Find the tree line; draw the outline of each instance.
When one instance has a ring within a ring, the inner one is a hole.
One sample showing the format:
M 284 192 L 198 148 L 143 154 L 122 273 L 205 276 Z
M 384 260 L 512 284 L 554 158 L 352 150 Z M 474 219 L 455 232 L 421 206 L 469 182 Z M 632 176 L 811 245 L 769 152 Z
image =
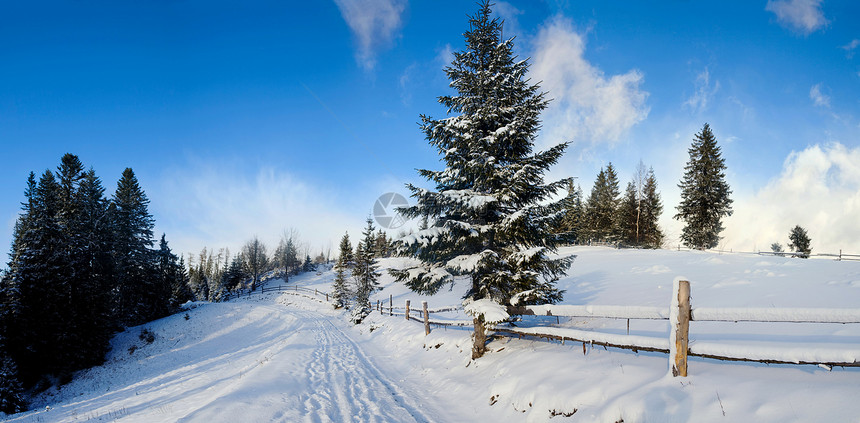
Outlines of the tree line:
M 21 212 L 15 224 L 8 268 L 0 281 L 0 410 L 9 413 L 22 410 L 23 402 L 20 394 L 22 388 L 43 388 L 53 381 L 65 382 L 77 370 L 102 363 L 112 335 L 123 327 L 136 325 L 168 315 L 192 297 L 185 268 L 169 247 L 163 234 L 156 248 L 153 236 L 154 219 L 148 211 L 149 201 L 131 168 L 125 169 L 111 197 L 107 198 L 101 181 L 93 169 L 86 169 L 76 155 L 66 153 L 55 171 L 47 170 L 37 179 L 32 171 L 28 178 Z
M 594 242 L 606 242 L 632 247 L 659 248 L 662 244 L 664 237 L 658 223 L 662 210 L 662 204 L 653 168 L 646 169 L 644 164 L 640 162 L 634 176 L 627 186 L 624 195 L 621 195 L 616 171 L 611 162 L 606 167 L 601 169 L 596 178 L 589 197 L 584 200 L 581 188 L 569 182 L 567 195 L 563 201 L 564 214 L 560 224 L 554 231 L 565 235 L 572 243 L 583 244 Z
M 335 309 L 345 308 L 351 311 L 351 321 L 356 324 L 361 323 L 366 316 L 372 311 L 370 297 L 379 287 L 378 279 L 380 275 L 376 259 L 391 256 L 393 240 L 381 229 L 375 230 L 372 219 L 368 216 L 365 228 L 362 233 L 362 238 L 353 249 L 348 232 L 342 237 L 339 246 L 339 256 L 334 266 L 335 278 L 332 287 L 332 293 Z

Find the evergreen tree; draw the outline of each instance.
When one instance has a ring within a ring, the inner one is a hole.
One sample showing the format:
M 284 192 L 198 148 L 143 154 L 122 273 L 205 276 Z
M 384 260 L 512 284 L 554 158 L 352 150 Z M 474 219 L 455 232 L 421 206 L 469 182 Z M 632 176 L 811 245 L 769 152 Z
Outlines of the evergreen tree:
M 25 410 L 25 402 L 22 395 L 23 390 L 21 384 L 18 379 L 17 370 L 15 363 L 3 350 L 2 345 L 3 343 L 2 336 L 0 336 L 0 412 L 8 414 L 14 414 Z
M 268 259 L 266 253 L 266 246 L 255 236 L 251 240 L 246 243 L 243 249 L 243 253 L 245 260 L 246 271 L 251 279 L 250 291 L 254 291 L 258 283 L 268 264 Z
M 26 226 L 26 230 L 19 236 L 15 262 L 10 264 L 10 274 L 7 278 L 8 300 L 6 336 L 8 354 L 17 366 L 20 379 L 25 385 L 30 385 L 46 374 L 61 375 L 68 371 L 69 352 L 61 347 L 74 336 L 68 314 L 69 308 L 68 299 L 70 295 L 68 254 L 64 254 L 66 241 L 58 217 L 60 205 L 59 187 L 52 172 L 46 170 L 33 191 L 28 190 L 28 209 L 24 210 L 26 217 L 20 226 Z
M 798 225 L 791 229 L 789 236 L 790 243 L 787 245 L 795 252 L 801 253 L 799 256 L 803 258 L 808 258 L 811 253 L 811 249 L 810 245 L 811 241 L 806 230 Z
M 581 188 L 570 180 L 568 188 L 568 194 L 563 201 L 563 206 L 564 214 L 556 232 L 563 234 L 569 243 L 578 243 L 583 241 L 585 237 L 584 231 L 585 229 L 585 207 L 583 201 Z
M 349 291 L 347 284 L 347 273 L 353 264 L 352 246 L 347 232 L 345 233 L 340 242 L 339 249 L 339 256 L 335 265 L 335 279 L 332 286 L 334 306 L 336 309 L 341 308 L 348 307 Z
M 771 248 L 772 252 L 777 253 L 781 253 L 784 251 L 783 247 L 780 243 L 776 242 L 771 244 Z
M 193 301 L 195 297 L 190 285 L 190 278 L 184 261 L 184 257 L 180 256 L 178 265 L 176 269 L 175 282 L 171 289 L 170 305 L 172 310 L 176 310 L 183 304 L 189 301 Z
M 616 224 L 618 236 L 618 240 L 625 245 L 632 246 L 638 246 L 639 242 L 638 238 L 639 234 L 639 207 L 640 203 L 634 182 L 629 182 L 626 188 L 625 194 L 619 204 L 616 216 Z
M 366 220 L 367 225 L 363 233 L 363 239 L 358 245 L 354 259 L 353 276 L 356 282 L 355 297 L 355 305 L 353 308 L 352 318 L 353 322 L 357 324 L 361 322 L 372 310 L 370 302 L 370 297 L 375 290 L 378 289 L 378 280 L 379 274 L 374 254 L 376 239 L 374 232 L 373 220 L 369 216 Z
M 718 245 L 723 228 L 721 220 L 725 216 L 730 216 L 732 212 L 729 186 L 725 180 L 725 162 L 721 155 L 721 150 L 707 122 L 699 134 L 697 133 L 689 150 L 689 160 L 685 167 L 685 173 L 679 185 L 681 192 L 681 202 L 677 207 L 676 219 L 686 221 L 681 236 L 682 242 L 690 248 L 701 249 L 713 248 Z
M 302 265 L 302 271 L 305 272 L 312 272 L 316 270 L 316 267 L 311 259 L 310 255 L 306 253 L 306 257 L 305 260 Z
M 586 211 L 589 239 L 596 241 L 612 242 L 618 238 L 617 221 L 616 213 L 618 208 L 620 195 L 618 183 L 617 173 L 610 162 L 607 167 L 601 169 L 597 176 L 591 193 L 586 204 Z
M 156 286 L 153 254 L 151 250 L 154 221 L 148 210 L 149 201 L 139 184 L 132 168 L 126 168 L 119 181 L 111 205 L 115 233 L 116 295 L 116 315 L 120 322 L 128 326 L 137 325 L 156 317 L 151 311 L 158 308 L 155 303 L 155 297 L 159 291 Z
M 498 303 L 536 304 L 558 302 L 563 294 L 553 285 L 569 266 L 570 259 L 548 259 L 564 238 L 550 232 L 562 215 L 560 202 L 545 204 L 568 180 L 543 184 L 543 173 L 560 158 L 568 144 L 558 145 L 544 152 L 533 153 L 533 144 L 540 127 L 539 114 L 548 105 L 544 94 L 528 80 L 528 62 L 514 58 L 512 40 L 501 40 L 502 22 L 492 18 L 490 2 L 482 2 L 478 14 L 470 19 L 470 30 L 465 33 L 466 50 L 454 53 L 453 63 L 444 69 L 456 94 L 438 98 L 453 116 L 439 120 L 421 115 L 421 128 L 430 144 L 437 148 L 445 164 L 442 171 L 419 170 L 420 175 L 436 184 L 435 191 L 407 185 L 418 204 L 399 210 L 408 218 L 429 217 L 433 226 L 398 241 L 398 253 L 420 259 L 420 265 L 391 273 L 417 292 L 432 294 L 453 281 L 456 275 L 468 275 L 472 281 L 465 300 L 489 299 Z M 474 357 L 480 356 L 485 348 L 480 335 L 475 338 Z M 484 316 L 475 316 L 476 333 L 484 334 Z
M 159 250 L 155 251 L 157 260 L 156 265 L 158 280 L 156 287 L 159 291 L 157 295 L 159 298 L 157 305 L 165 315 L 176 312 L 181 304 L 188 300 L 190 296 L 190 290 L 187 291 L 187 295 L 183 296 L 183 286 L 187 287 L 183 278 L 184 272 L 184 268 L 180 267 L 179 258 L 170 250 L 166 237 L 163 233 L 159 243 Z
M 642 198 L 640 202 L 639 235 L 639 240 L 642 245 L 651 248 L 660 248 L 663 242 L 664 237 L 658 223 L 662 210 L 662 203 L 660 195 L 657 191 L 657 182 L 653 170 L 649 168 L 642 191 Z
M 247 274 L 243 265 L 243 260 L 238 256 L 233 259 L 228 269 L 223 273 L 220 286 L 221 287 L 220 292 L 216 293 L 215 298 L 216 301 L 220 301 L 226 291 L 233 291 L 241 287 L 244 282 L 249 278 L 249 275 Z
M 70 243 L 68 251 L 69 261 L 74 269 L 72 281 L 73 297 L 71 301 L 76 327 L 79 333 L 80 363 L 74 367 L 87 367 L 101 363 L 108 350 L 109 344 L 115 325 L 112 310 L 112 296 L 111 292 L 114 287 L 114 262 L 111 253 L 114 247 L 114 233 L 112 223 L 108 214 L 108 203 L 100 180 L 95 174 L 93 169 L 83 173 L 74 196 L 74 213 L 69 220 L 71 227 L 68 237 Z

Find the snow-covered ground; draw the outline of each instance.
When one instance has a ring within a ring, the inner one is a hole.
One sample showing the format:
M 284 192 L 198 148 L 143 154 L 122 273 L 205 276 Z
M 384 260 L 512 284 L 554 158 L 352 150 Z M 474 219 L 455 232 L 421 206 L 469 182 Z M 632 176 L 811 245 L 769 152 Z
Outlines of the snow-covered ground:
M 535 421 L 560 420 L 609 422 L 860 421 L 860 402 L 853 400 L 860 391 L 860 369 L 729 362 L 690 358 L 689 378 L 671 378 L 666 354 L 587 347 L 531 339 L 494 338 L 487 356 L 470 363 L 470 328 L 435 328 L 425 337 L 422 324 L 376 312 L 361 326 L 348 325 L 346 314 L 318 301 L 285 292 L 242 298 L 225 303 L 203 305 L 185 312 L 119 333 L 105 365 L 80 373 L 73 382 L 36 398 L 33 411 L 10 418 L 22 422 L 75 421 L 363 421 L 390 422 L 413 421 Z M 578 247 L 561 251 L 579 255 L 567 277 L 558 282 L 566 291 L 564 304 L 668 307 L 673 280 L 680 275 L 691 281 L 693 307 L 820 308 L 857 308 L 860 304 L 860 263 L 702 252 L 621 250 Z M 860 324 L 733 323 L 692 322 L 691 345 L 718 345 L 723 348 L 748 350 L 836 348 L 860 354 Z M 397 307 L 410 298 L 414 310 L 425 300 L 433 308 L 459 304 L 466 287 L 462 281 L 432 297 L 416 295 L 383 274 L 383 289 L 373 297 L 386 302 L 391 295 Z M 561 318 L 559 326 L 617 334 L 626 333 L 626 320 Z M 667 321 L 631 321 L 631 335 L 668 339 Z M 293 277 L 290 283 L 328 291 L 334 275 L 330 271 Z M 470 318 L 461 310 L 441 314 L 445 319 L 462 320 Z M 403 259 L 385 259 L 381 267 L 400 266 Z M 139 337 L 144 328 L 155 335 L 152 344 Z M 522 323 L 540 323 L 543 316 Z

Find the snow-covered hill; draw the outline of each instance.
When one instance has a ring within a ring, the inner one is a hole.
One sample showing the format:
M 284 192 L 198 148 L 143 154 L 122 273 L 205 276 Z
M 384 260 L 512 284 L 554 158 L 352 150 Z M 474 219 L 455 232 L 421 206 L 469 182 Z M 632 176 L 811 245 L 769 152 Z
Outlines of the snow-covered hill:
M 286 292 L 243 298 L 220 304 L 209 304 L 117 334 L 106 364 L 80 373 L 73 382 L 37 397 L 33 411 L 10 418 L 20 422 L 75 421 L 380 421 L 529 421 L 564 420 L 610 422 L 664 421 L 860 421 L 860 403 L 852 400 L 860 390 L 860 369 L 722 362 L 691 357 L 689 378 L 668 376 L 667 355 L 590 347 L 584 356 L 581 344 L 500 338 L 490 342 L 490 354 L 470 364 L 470 328 L 436 328 L 425 338 L 421 324 L 375 313 L 361 326 L 349 326 L 346 316 L 317 301 Z M 579 255 L 567 277 L 559 281 L 567 304 L 668 306 L 672 280 L 679 275 L 691 280 L 693 307 L 811 307 L 844 308 L 860 306 L 860 263 L 698 252 L 619 250 L 578 247 L 561 251 Z M 837 346 L 860 349 L 860 325 L 693 322 L 691 342 L 723 342 L 729 345 Z M 462 281 L 432 297 L 418 296 L 383 275 L 383 289 L 373 298 L 385 301 L 391 296 L 399 307 L 409 298 L 416 309 L 424 299 L 433 307 L 458 304 L 466 287 Z M 560 324 L 616 333 L 627 329 L 624 321 L 564 318 Z M 333 277 L 331 271 L 294 277 L 290 283 L 328 291 Z M 646 336 L 667 336 L 667 322 L 633 321 L 630 332 Z M 385 259 L 381 267 L 399 266 L 403 259 Z

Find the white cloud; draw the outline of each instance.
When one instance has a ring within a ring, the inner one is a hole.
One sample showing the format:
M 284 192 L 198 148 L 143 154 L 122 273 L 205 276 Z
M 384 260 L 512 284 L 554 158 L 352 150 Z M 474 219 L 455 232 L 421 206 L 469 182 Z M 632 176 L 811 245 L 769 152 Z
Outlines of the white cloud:
M 437 62 L 443 67 L 450 66 L 454 59 L 454 50 L 450 44 L 446 44 L 444 47 L 438 50 L 436 58 Z
M 766 6 L 766 10 L 774 13 L 781 24 L 806 35 L 826 26 L 829 22 L 825 17 L 821 9 L 822 0 L 769 0 Z
M 374 68 L 376 61 L 376 54 L 377 50 L 390 44 L 402 24 L 402 15 L 406 7 L 406 0 L 335 0 L 342 16 L 352 31 L 358 45 L 356 56 L 358 63 L 368 71 Z
M 811 146 L 800 152 L 792 152 L 785 160 L 781 174 L 749 198 L 737 198 L 734 204 L 735 214 L 725 220 L 724 242 L 726 246 L 749 251 L 755 248 L 767 251 L 771 243 L 776 242 L 786 245 L 789 230 L 797 224 L 809 230 L 814 252 L 834 253 L 841 249 L 847 253 L 860 254 L 860 151 L 860 147 L 849 148 L 839 143 Z
M 412 92 L 411 87 L 412 83 L 413 75 L 416 71 L 417 65 L 413 63 L 404 69 L 399 78 L 399 84 L 400 96 L 402 104 L 406 106 L 410 106 L 412 102 Z
M 197 163 L 182 169 L 175 169 L 167 173 L 162 183 L 150 197 L 160 199 L 151 203 L 151 209 L 156 218 L 158 234 L 165 232 L 173 250 L 183 253 L 195 253 L 204 247 L 213 248 L 227 247 L 235 254 L 244 242 L 256 235 L 271 248 L 275 247 L 283 231 L 290 228 L 298 229 L 301 240 L 307 244 L 313 254 L 333 243 L 334 247 L 346 229 L 353 234 L 359 234 L 363 218 L 340 201 L 343 196 L 314 186 L 285 172 L 270 168 L 262 168 L 248 178 L 240 166 L 225 164 L 208 164 Z M 372 206 L 372 200 L 368 200 L 368 211 Z
M 830 97 L 826 95 L 821 92 L 821 85 L 820 83 L 811 87 L 809 94 L 810 99 L 811 99 L 816 107 L 821 107 L 830 108 Z
M 715 81 L 712 87 L 710 81 L 710 75 L 707 66 L 702 72 L 697 75 L 695 83 L 695 93 L 683 103 L 694 112 L 699 113 L 705 111 L 709 103 L 720 88 L 719 81 Z
M 551 145 L 566 141 L 614 144 L 632 127 L 647 117 L 649 109 L 645 104 L 648 93 L 640 89 L 644 76 L 636 69 L 623 74 L 607 76 L 603 71 L 590 63 L 584 56 L 586 46 L 584 37 L 575 31 L 570 20 L 558 16 L 546 23 L 540 30 L 533 44 L 534 48 L 530 78 L 541 83 L 542 90 L 547 91 L 552 101 L 543 115 L 543 127 L 542 144 Z
M 848 58 L 852 58 L 854 54 L 854 50 L 859 46 L 860 46 L 860 39 L 853 39 L 850 43 L 846 45 L 841 47 L 842 49 L 846 50 L 848 57 Z

